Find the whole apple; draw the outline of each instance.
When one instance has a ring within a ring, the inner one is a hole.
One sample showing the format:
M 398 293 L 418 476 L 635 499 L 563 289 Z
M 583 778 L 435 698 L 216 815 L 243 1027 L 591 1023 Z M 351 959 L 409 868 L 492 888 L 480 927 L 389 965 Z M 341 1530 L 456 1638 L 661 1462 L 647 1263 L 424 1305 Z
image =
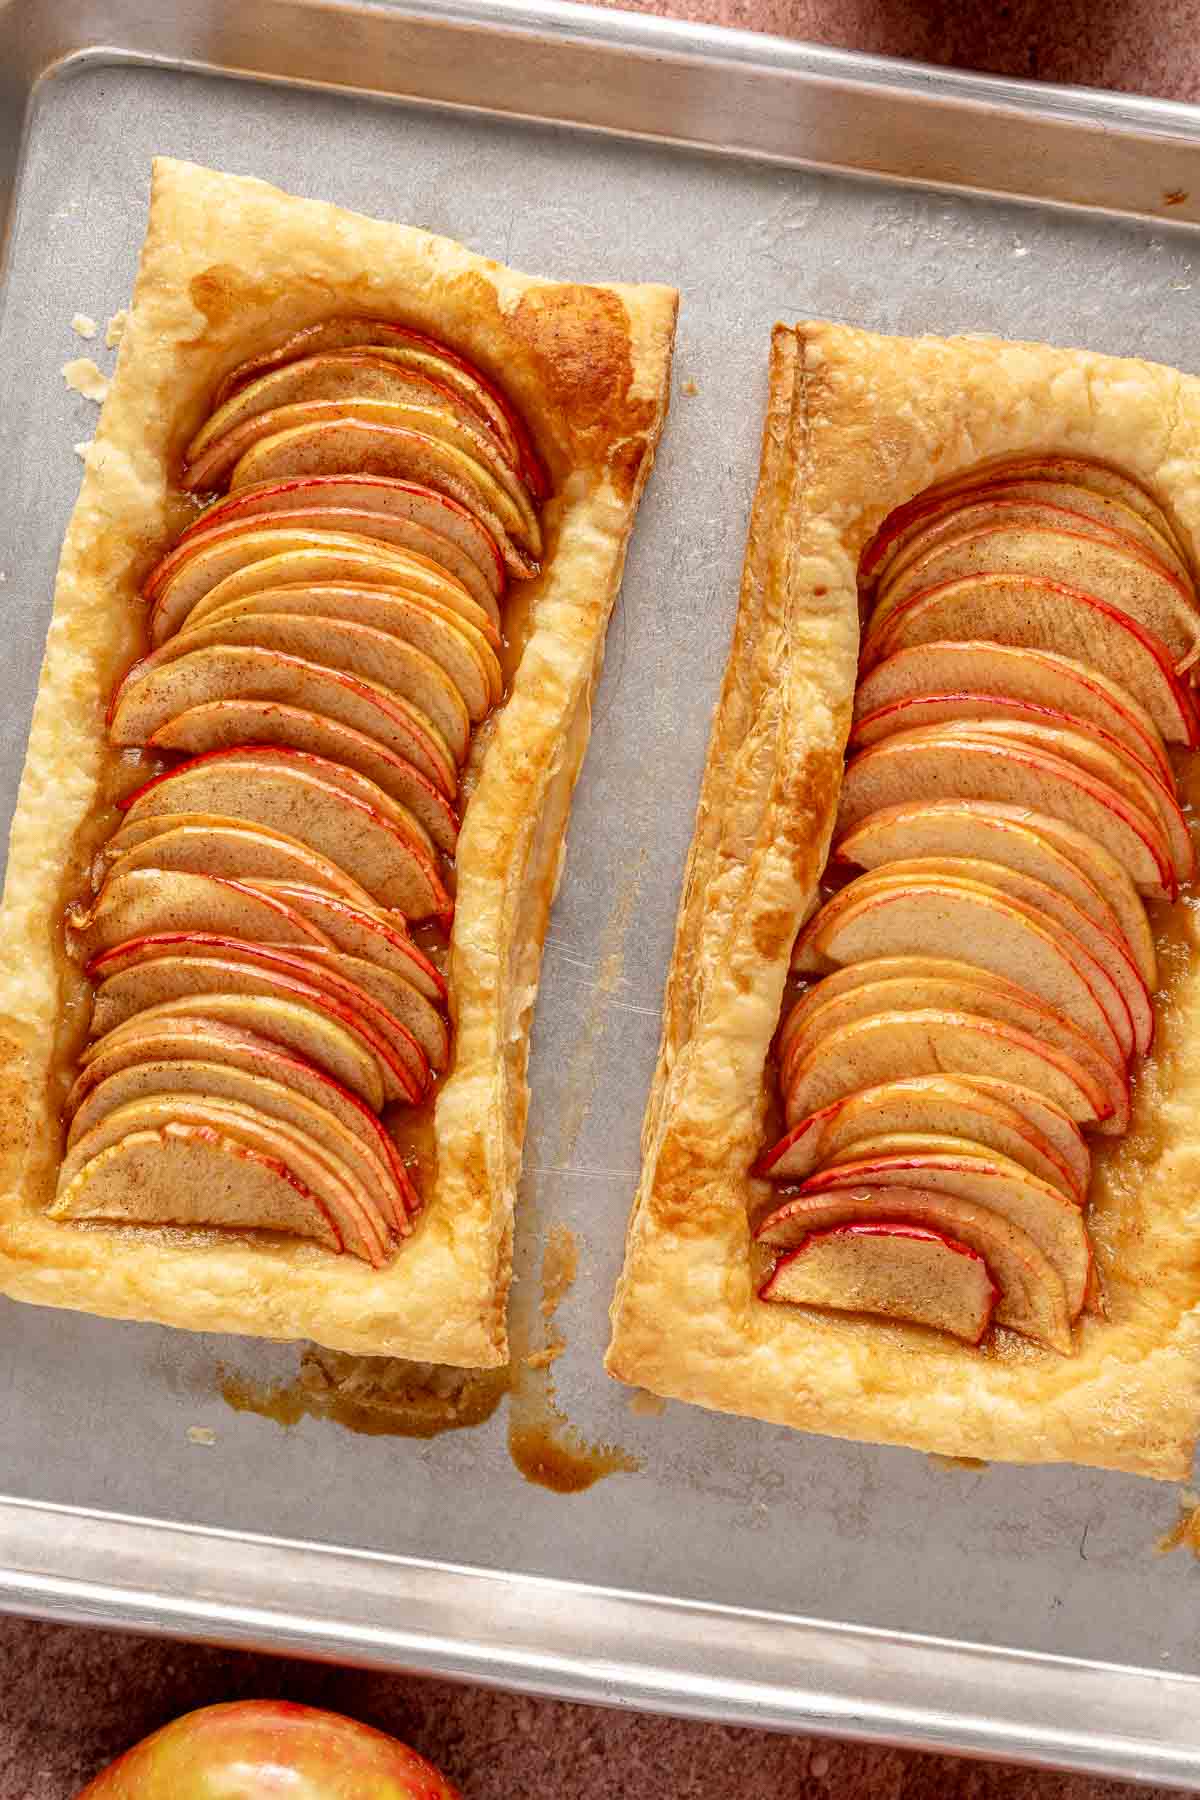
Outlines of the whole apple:
M 286 1702 L 246 1701 L 208 1707 L 184 1715 L 137 1744 L 92 1781 L 77 1800 L 268 1800 L 268 1796 L 294 1800 L 461 1800 L 460 1794 L 430 1763 L 397 1740 L 341 1715 Z

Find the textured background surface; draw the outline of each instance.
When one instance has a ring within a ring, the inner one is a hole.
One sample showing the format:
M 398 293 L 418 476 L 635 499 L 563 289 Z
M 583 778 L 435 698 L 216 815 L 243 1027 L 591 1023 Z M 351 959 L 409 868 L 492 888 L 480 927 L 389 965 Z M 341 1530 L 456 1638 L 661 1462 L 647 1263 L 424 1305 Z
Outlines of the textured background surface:
M 1166 1791 L 877 1750 L 539 1702 L 403 1677 L 386 1677 L 0 1619 L 0 1800 L 67 1800 L 97 1768 L 136 1738 L 188 1707 L 250 1695 L 281 1696 L 343 1710 L 408 1739 L 461 1783 L 470 1800 L 594 1800 L 617 1795 L 656 1800 L 724 1800 L 807 1800 L 820 1795 L 852 1800 L 1038 1800 L 1166 1800 Z M 1192 0 L 1072 0 L 942 4 L 934 0 L 680 0 L 665 6 L 643 0 L 640 8 L 868 51 L 1006 74 L 1119 88 L 1188 100 L 1200 99 L 1199 6 Z

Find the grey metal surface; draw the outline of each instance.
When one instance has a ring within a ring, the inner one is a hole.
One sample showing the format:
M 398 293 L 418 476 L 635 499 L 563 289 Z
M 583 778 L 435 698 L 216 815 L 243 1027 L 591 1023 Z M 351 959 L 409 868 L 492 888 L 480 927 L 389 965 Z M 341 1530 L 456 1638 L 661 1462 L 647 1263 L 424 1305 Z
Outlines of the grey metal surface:
M 1200 199 L 1200 125 L 1190 109 L 1058 93 L 1046 120 L 1003 121 L 989 85 L 612 15 L 538 7 L 497 7 L 498 35 L 455 9 L 314 8 L 273 0 L 241 9 L 0 9 L 0 77 L 13 97 L 56 54 L 30 105 L 0 321 L 0 442 L 1 826 L 15 794 L 58 552 L 95 411 L 62 383 L 76 310 L 104 319 L 126 299 L 142 231 L 150 155 L 178 154 L 446 233 L 510 262 L 554 276 L 669 279 L 684 290 L 674 402 L 658 466 L 638 523 L 574 815 L 535 1029 L 520 1266 L 553 1222 L 569 1224 L 584 1247 L 580 1280 L 560 1314 L 571 1348 L 556 1368 L 565 1409 L 587 1434 L 638 1452 L 645 1468 L 565 1499 L 524 1484 L 506 1456 L 503 1420 L 426 1443 L 364 1437 L 309 1419 L 288 1430 L 225 1406 L 216 1389 L 220 1364 L 264 1380 L 292 1373 L 296 1351 L 0 1305 L 0 1492 L 32 1504 L 0 1509 L 0 1605 L 428 1667 L 573 1694 L 1105 1768 L 1135 1778 L 1200 1782 L 1200 1687 L 1191 1565 L 1153 1553 L 1177 1506 L 1170 1489 L 1075 1469 L 947 1469 L 905 1452 L 844 1445 L 674 1406 L 661 1418 L 637 1417 L 599 1366 L 658 1030 L 658 1006 L 702 760 L 733 616 L 764 394 L 766 333 L 775 316 L 834 315 L 895 332 L 982 330 L 1145 354 L 1193 368 L 1198 235 L 1178 218 Z M 1024 192 L 1022 202 L 884 183 L 885 141 L 870 179 L 781 163 L 846 162 L 854 109 L 864 98 L 903 121 L 893 168 Z M 70 52 L 105 40 L 120 50 L 409 92 L 400 104 Z M 717 71 L 732 84 L 787 92 L 792 111 L 739 119 L 740 158 L 646 140 L 734 130 Z M 609 136 L 481 112 L 522 26 L 531 62 L 507 87 L 505 110 L 575 112 Z M 905 1642 L 906 1633 L 1135 1667 L 1048 1678 L 1063 1665 Z M 1151 213 L 1169 187 L 1189 196 L 1164 222 L 1028 204 L 1070 180 L 1074 198 Z M 661 112 L 628 113 L 650 58 L 663 78 Z M 312 1541 L 321 1551 L 276 1558 L 248 1534 Z M 1009 154 L 983 170 L 979 143 L 1001 123 Z M 170 1531 L 91 1517 L 95 1508 L 172 1522 Z M 624 88 L 611 71 L 624 32 L 633 46 Z M 912 134 L 923 119 L 929 159 L 915 166 Z M 193 1424 L 214 1430 L 211 1447 L 188 1440 Z M 1004 106 L 1033 104 L 1007 84 Z

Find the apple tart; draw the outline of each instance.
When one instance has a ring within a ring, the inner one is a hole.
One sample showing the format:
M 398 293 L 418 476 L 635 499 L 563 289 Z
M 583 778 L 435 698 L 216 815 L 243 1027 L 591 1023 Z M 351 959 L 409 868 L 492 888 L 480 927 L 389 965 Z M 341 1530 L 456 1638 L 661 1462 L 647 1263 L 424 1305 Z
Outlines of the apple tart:
M 820 322 L 774 332 L 768 413 L 733 650 L 712 738 L 667 989 L 662 1047 L 643 1132 L 643 1169 L 614 1307 L 609 1372 L 663 1394 L 820 1432 L 981 1459 L 1089 1462 L 1174 1480 L 1190 1473 L 1200 1399 L 1199 1128 L 1200 984 L 1187 891 L 1196 873 L 1190 812 L 1200 628 L 1193 559 L 1200 536 L 1200 381 L 1148 363 L 993 339 L 892 339 Z
M 525 1121 L 528 1029 L 570 801 L 628 539 L 665 416 L 677 296 L 666 287 L 565 285 L 522 276 L 444 239 L 283 194 L 262 183 L 159 160 L 134 300 L 65 545 L 12 839 L 3 907 L 0 1031 L 7 1130 L 0 1210 L 0 1291 L 27 1301 L 474 1367 L 503 1363 L 513 1208 Z

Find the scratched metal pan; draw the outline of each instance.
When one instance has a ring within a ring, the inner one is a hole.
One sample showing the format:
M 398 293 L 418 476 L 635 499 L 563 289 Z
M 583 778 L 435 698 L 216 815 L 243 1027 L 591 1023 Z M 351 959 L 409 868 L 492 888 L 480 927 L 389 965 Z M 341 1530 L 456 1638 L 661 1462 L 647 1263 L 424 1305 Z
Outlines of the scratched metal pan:
M 993 82 L 585 8 L 424 0 L 419 12 L 349 0 L 199 0 L 187 7 L 104 0 L 0 0 L 0 195 L 12 198 L 0 339 L 0 604 L 4 662 L 0 793 L 5 814 L 15 796 L 57 556 L 94 413 L 61 379 L 76 311 L 105 320 L 127 297 L 143 226 L 150 155 L 165 151 L 449 234 L 508 261 L 558 278 L 671 280 L 684 292 L 673 411 L 630 554 L 550 937 L 532 1059 L 533 1104 L 520 1218 L 518 1309 L 536 1315 L 538 1247 L 556 1223 L 576 1234 L 582 1270 L 558 1317 L 569 1347 L 555 1367 L 561 1407 L 586 1440 L 618 1445 L 642 1466 L 566 1497 L 525 1482 L 509 1457 L 503 1408 L 479 1427 L 420 1441 L 232 1410 L 221 1392 L 294 1380 L 298 1351 L 0 1305 L 0 1603 L 19 1611 L 439 1672 L 580 1698 L 1039 1761 L 1182 1785 L 1200 1782 L 1200 1646 L 1191 1569 L 1153 1549 L 1176 1515 L 1177 1495 L 1153 1484 L 1073 1468 L 950 1470 L 903 1451 L 844 1445 L 673 1405 L 660 1417 L 636 1413 L 599 1367 L 658 1032 L 658 1008 L 709 722 L 729 641 L 764 398 L 768 327 L 777 316 L 830 315 L 897 332 L 984 330 L 1144 355 L 1196 368 L 1200 113 L 1177 105 Z

